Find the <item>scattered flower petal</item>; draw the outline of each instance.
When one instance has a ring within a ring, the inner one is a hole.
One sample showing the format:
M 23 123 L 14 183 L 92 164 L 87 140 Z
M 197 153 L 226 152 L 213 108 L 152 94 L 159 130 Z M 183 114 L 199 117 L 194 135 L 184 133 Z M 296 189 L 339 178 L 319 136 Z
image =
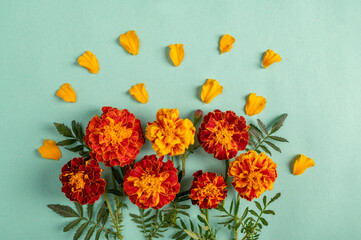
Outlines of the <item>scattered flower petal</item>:
M 265 98 L 261 96 L 257 96 L 255 93 L 251 93 L 248 98 L 247 102 L 245 106 L 245 111 L 247 115 L 251 116 L 255 115 L 259 113 L 265 108 L 266 102 L 267 102 Z
M 134 30 L 132 30 L 120 35 L 119 39 L 120 43 L 126 51 L 134 55 L 137 55 L 139 51 L 139 39 Z
M 61 87 L 56 93 L 56 95 L 64 100 L 64 101 L 69 102 L 76 102 L 76 94 L 74 90 L 69 83 L 66 83 L 61 86 Z
M 169 45 L 170 50 L 169 54 L 175 66 L 179 66 L 183 60 L 184 56 L 184 53 L 183 44 L 171 44 L 173 45 Z
M 230 35 L 226 34 L 221 38 L 219 45 L 219 48 L 221 52 L 220 54 L 221 54 L 225 52 L 229 52 L 233 47 L 234 41 L 235 43 L 235 38 Z
M 316 163 L 312 160 L 314 159 L 309 158 L 306 156 L 302 154 L 300 154 L 299 158 L 296 159 L 294 163 L 293 170 L 293 174 L 296 175 L 300 175 L 304 173 L 306 169 L 307 169 L 314 166 L 315 164 Z
M 49 159 L 58 160 L 60 159 L 62 155 L 61 152 L 59 148 L 53 140 L 49 140 L 45 139 L 42 146 L 38 149 L 38 150 L 43 158 Z
M 223 86 L 220 86 L 218 81 L 213 79 L 208 79 L 206 83 L 203 85 L 201 95 L 201 99 L 204 103 L 208 104 L 217 96 L 223 92 Z
M 89 72 L 94 74 L 98 73 L 99 69 L 100 69 L 98 61 L 96 57 L 92 52 L 88 51 L 86 51 L 83 55 L 78 58 L 78 64 L 88 69 Z
M 148 95 L 147 91 L 146 91 L 144 83 L 140 83 L 135 85 L 129 90 L 130 93 L 135 99 L 144 104 L 147 103 L 149 98 Z
M 280 62 L 281 60 L 281 59 L 280 55 L 274 52 L 274 51 L 270 49 L 268 50 L 267 50 L 263 58 L 263 67 L 266 68 L 272 64 L 276 62 Z

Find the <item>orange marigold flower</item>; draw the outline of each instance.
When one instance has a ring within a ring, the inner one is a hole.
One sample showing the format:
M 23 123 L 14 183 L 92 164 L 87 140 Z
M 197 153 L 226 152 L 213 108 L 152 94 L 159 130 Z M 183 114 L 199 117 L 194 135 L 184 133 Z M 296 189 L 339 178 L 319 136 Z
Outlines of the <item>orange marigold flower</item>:
M 145 141 L 143 136 L 143 132 L 140 120 L 136 119 L 135 116 L 126 109 L 122 110 L 118 110 L 117 108 L 107 107 L 102 108 L 103 113 L 100 117 L 96 115 L 92 118 L 87 127 L 84 140 L 87 145 L 93 150 L 89 154 L 98 161 L 103 162 L 108 167 L 120 165 L 122 167 L 133 162 L 137 156 L 141 148 Z
M 249 135 L 248 130 L 249 126 L 247 126 L 244 117 L 240 116 L 238 117 L 233 111 L 229 111 L 223 112 L 219 110 L 215 110 L 214 112 L 210 112 L 205 116 L 201 125 L 199 129 L 197 137 L 199 142 L 207 153 L 214 154 L 214 157 L 220 160 L 230 159 L 236 156 L 238 152 L 244 150 L 248 143 L 249 139 Z
M 197 204 L 200 208 L 204 209 L 204 208 L 208 209 L 215 208 L 226 198 L 228 190 L 227 189 L 227 185 L 224 180 L 223 176 L 217 176 L 217 174 L 212 172 L 208 172 L 202 173 L 204 171 L 200 170 L 193 174 L 194 178 L 192 185 L 190 189 L 190 193 L 189 197 L 191 200 L 193 205 Z
M 81 157 L 79 158 L 75 158 L 70 161 L 62 167 L 59 177 L 63 185 L 61 190 L 65 193 L 66 197 L 73 201 L 78 202 L 83 205 L 86 204 L 94 204 L 100 197 L 104 193 L 106 184 L 105 180 L 101 178 L 101 170 L 97 161 L 93 159 L 86 161 Z
M 277 177 L 277 164 L 264 153 L 257 154 L 257 152 L 251 150 L 246 153 L 240 155 L 231 163 L 228 171 L 228 175 L 233 178 L 232 184 L 238 193 L 240 197 L 250 201 L 254 198 L 258 198 L 261 194 L 267 190 L 273 190 L 273 184 Z
M 156 118 L 157 120 L 151 123 L 148 123 L 146 130 L 146 137 L 152 142 L 152 146 L 155 152 L 156 151 L 158 156 L 162 156 L 167 155 L 173 156 L 183 154 L 190 145 L 194 143 L 195 128 L 192 122 L 188 119 L 179 119 L 179 113 L 178 109 L 160 109 L 157 113 Z
M 159 209 L 173 201 L 180 189 L 180 185 L 178 181 L 177 171 L 173 164 L 170 160 L 164 163 L 161 156 L 158 160 L 155 154 L 150 156 L 145 156 L 141 161 L 136 163 L 132 169 L 128 169 L 124 178 L 123 186 L 125 194 L 128 195 L 131 202 L 144 209 L 150 208 Z

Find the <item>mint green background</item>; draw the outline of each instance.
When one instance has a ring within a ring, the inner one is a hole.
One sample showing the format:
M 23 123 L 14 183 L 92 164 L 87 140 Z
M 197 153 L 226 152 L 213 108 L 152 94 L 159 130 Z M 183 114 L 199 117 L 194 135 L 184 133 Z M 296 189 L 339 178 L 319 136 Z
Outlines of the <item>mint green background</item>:
M 230 109 L 241 115 L 249 92 L 254 92 L 267 98 L 267 106 L 261 114 L 246 119 L 250 124 L 258 118 L 269 124 L 281 114 L 288 112 L 289 116 L 279 134 L 289 139 L 290 144 L 279 144 L 284 153 L 272 155 L 278 166 L 278 178 L 272 192 L 266 192 L 268 197 L 282 191 L 282 196 L 273 206 L 277 215 L 266 217 L 270 224 L 261 235 L 264 240 L 315 239 L 360 239 L 361 231 L 360 211 L 361 193 L 360 125 L 361 55 L 361 4 L 360 0 L 332 1 L 272 1 L 268 0 L 256 1 L 166 0 L 148 1 L 18 0 L 2 0 L 0 4 L 0 94 L 1 113 L 0 136 L 1 144 L 0 197 L 0 239 L 72 239 L 73 232 L 63 234 L 62 229 L 67 221 L 57 216 L 45 206 L 51 203 L 70 203 L 60 191 L 61 184 L 58 178 L 61 167 L 75 155 L 64 150 L 59 162 L 41 158 L 37 150 L 45 138 L 58 141 L 62 139 L 56 132 L 51 122 L 69 123 L 74 118 L 85 124 L 105 105 L 129 109 L 141 120 L 144 127 L 148 121 L 153 121 L 158 107 L 180 108 L 181 117 L 190 117 L 195 109 L 200 108 L 205 112 L 218 108 L 222 110 Z M 188 160 L 186 184 L 187 189 L 192 179 L 190 174 L 200 168 L 207 171 L 223 172 L 224 164 L 199 150 Z M 207 106 L 200 101 L 199 90 L 207 78 L 218 79 L 225 91 Z M 118 43 L 119 34 L 135 29 L 141 41 L 139 56 L 131 56 Z M 317 165 L 300 176 L 293 176 L 290 171 L 290 163 L 300 152 L 313 158 Z M 99 59 L 101 71 L 95 75 L 77 65 L 76 60 L 86 50 L 92 51 Z M 174 67 L 167 58 L 167 46 L 174 43 L 184 43 L 185 57 L 180 67 Z M 144 81 L 150 97 L 148 104 L 143 105 L 135 101 L 128 93 L 130 86 Z M 78 102 L 74 104 L 64 102 L 55 96 L 56 90 L 68 81 L 77 92 Z M 281 55 L 282 61 L 266 69 L 260 67 L 262 54 L 270 47 Z M 218 45 L 220 37 L 226 33 L 236 37 L 235 47 L 228 53 L 219 56 Z M 125 239 L 143 239 L 127 216 L 126 220 Z M 153 152 L 148 141 L 138 158 Z M 222 229 L 218 239 L 231 239 Z M 136 212 L 136 208 L 130 206 L 130 212 Z M 229 199 L 235 196 L 232 190 Z M 242 202 L 242 209 L 248 203 Z

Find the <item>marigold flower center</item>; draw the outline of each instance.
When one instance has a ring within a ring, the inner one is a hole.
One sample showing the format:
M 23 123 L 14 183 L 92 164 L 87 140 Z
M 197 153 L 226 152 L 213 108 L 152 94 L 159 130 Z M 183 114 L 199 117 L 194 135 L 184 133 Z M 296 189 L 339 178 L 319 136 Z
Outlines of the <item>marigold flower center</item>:
M 163 130 L 163 136 L 174 136 L 174 129 L 175 131 L 174 127 L 165 127 Z
M 74 173 L 66 174 L 71 176 L 70 177 L 69 184 L 75 187 L 75 190 L 80 190 L 84 188 L 85 184 L 84 178 L 85 179 L 89 177 L 86 174 L 85 176 L 83 171 L 80 171 L 75 174 Z
M 132 130 L 130 129 L 128 129 L 120 123 L 116 124 L 112 123 L 111 124 L 104 126 L 104 133 L 105 139 L 112 143 L 113 144 L 122 142 L 124 139 L 129 138 L 132 134 Z
M 216 141 L 223 145 L 227 145 L 231 143 L 233 134 L 233 131 L 229 131 L 229 130 L 224 128 L 220 128 L 216 133 Z
M 140 179 L 135 181 L 134 185 L 137 187 L 139 187 L 139 192 L 149 195 L 156 193 L 165 193 L 165 191 L 163 187 L 162 186 L 162 182 L 168 177 L 168 173 L 163 176 L 156 177 L 156 176 L 149 174 L 143 175 Z
M 210 183 L 208 184 L 203 188 L 199 190 L 199 192 L 201 196 L 216 197 L 220 195 L 220 190 L 218 187 L 213 184 Z
M 258 188 L 259 184 L 260 185 L 262 174 L 257 172 L 251 172 L 247 177 L 248 186 L 251 188 Z

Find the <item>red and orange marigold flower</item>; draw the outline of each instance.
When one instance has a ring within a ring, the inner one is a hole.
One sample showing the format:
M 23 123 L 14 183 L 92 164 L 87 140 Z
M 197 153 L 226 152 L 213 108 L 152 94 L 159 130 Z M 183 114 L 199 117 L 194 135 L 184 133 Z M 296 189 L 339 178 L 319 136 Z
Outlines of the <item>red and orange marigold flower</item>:
M 198 131 L 197 137 L 199 142 L 207 153 L 214 154 L 214 157 L 220 160 L 225 160 L 230 159 L 236 156 L 238 152 L 244 150 L 248 143 L 249 139 L 249 135 L 248 130 L 249 126 L 247 126 L 244 117 L 240 116 L 238 117 L 233 111 L 229 111 L 223 112 L 219 110 L 215 110 L 214 112 L 211 112 L 206 115 Z
M 155 154 L 150 156 L 145 156 L 141 161 L 136 163 L 132 169 L 128 169 L 124 178 L 123 186 L 125 194 L 128 195 L 131 202 L 144 209 L 150 208 L 159 209 L 173 201 L 180 189 L 180 185 L 178 181 L 177 171 L 173 164 L 170 160 L 163 162 L 163 156 L 158 159 Z
M 102 194 L 104 193 L 106 184 L 105 180 L 101 178 L 101 170 L 97 161 L 93 159 L 86 161 L 82 157 L 78 158 L 74 158 L 62 167 L 59 177 L 63 185 L 61 190 L 65 193 L 66 197 L 73 201 L 78 202 L 83 205 L 86 204 L 92 204 L 99 199 Z
M 100 117 L 96 115 L 92 118 L 87 127 L 84 139 L 86 145 L 92 149 L 90 155 L 98 161 L 103 162 L 108 167 L 120 165 L 122 167 L 133 162 L 139 153 L 140 149 L 145 142 L 140 120 L 136 119 L 135 116 L 126 109 L 122 110 L 118 110 L 117 108 L 107 107 L 102 108 L 103 113 Z
M 227 185 L 222 176 L 217 176 L 216 173 L 211 172 L 207 172 L 203 173 L 204 171 L 200 170 L 193 174 L 194 178 L 192 185 L 190 189 L 190 193 L 189 197 L 194 205 L 197 204 L 200 208 L 204 209 L 208 209 L 215 208 L 226 198 L 227 194 Z
M 228 175 L 233 178 L 232 184 L 238 193 L 240 197 L 250 201 L 254 198 L 258 198 L 261 194 L 267 190 L 273 190 L 273 184 L 277 177 L 277 172 L 276 170 L 277 164 L 264 153 L 257 154 L 257 152 L 251 150 L 246 153 L 240 155 L 231 163 L 228 171 Z
M 167 155 L 173 156 L 183 154 L 190 145 L 194 143 L 195 128 L 192 122 L 188 119 L 179 119 L 179 113 L 178 109 L 160 109 L 157 113 L 156 118 L 157 120 L 151 123 L 148 123 L 146 130 L 146 137 L 152 142 L 152 146 L 155 152 L 156 151 L 158 156 L 162 156 Z

